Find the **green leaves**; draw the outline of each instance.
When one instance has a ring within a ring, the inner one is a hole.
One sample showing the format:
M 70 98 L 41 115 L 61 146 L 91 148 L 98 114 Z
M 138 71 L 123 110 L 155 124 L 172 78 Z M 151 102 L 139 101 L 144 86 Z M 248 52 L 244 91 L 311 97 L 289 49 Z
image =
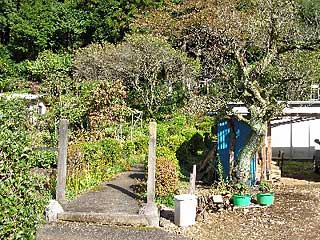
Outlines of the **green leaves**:
M 307 24 L 314 25 L 312 26 L 319 27 L 320 25 L 320 1 L 318 0 L 301 0 L 302 8 L 301 13 L 303 17 Z
M 29 116 L 27 112 L 27 107 L 24 101 L 4 98 L 0 98 L 0 236 L 4 239 L 34 239 L 36 227 L 43 221 L 43 209 L 50 195 L 47 189 L 44 188 L 44 184 L 47 180 L 31 172 L 30 168 L 32 164 L 37 164 L 35 159 L 31 157 L 31 136 L 29 130 Z
M 99 80 L 108 81 L 112 80 L 114 82 L 118 80 L 122 81 L 127 88 L 129 93 L 128 100 L 130 106 L 145 111 L 149 116 L 156 117 L 161 112 L 171 111 L 174 107 L 183 105 L 185 100 L 194 84 L 200 68 L 199 62 L 188 58 L 185 54 L 180 51 L 174 49 L 168 44 L 164 38 L 160 38 L 149 35 L 132 35 L 127 37 L 125 42 L 117 45 L 105 44 L 101 45 L 95 44 L 91 45 L 86 48 L 77 51 L 74 61 L 75 69 L 74 78 L 84 81 L 90 81 Z
M 156 7 L 162 4 L 162 0 L 158 1 L 117 1 L 113 0 L 87 1 L 60 1 L 56 0 L 52 1 L 44 0 L 26 1 L 2 0 L 0 3 L 1 7 L 0 18 L 0 42 L 8 46 L 13 56 L 14 60 L 19 61 L 27 59 L 35 59 L 39 53 L 45 50 L 51 50 L 57 52 L 66 51 L 70 52 L 75 49 L 88 44 L 92 42 L 103 41 L 117 42 L 123 39 L 124 35 L 129 29 L 129 25 L 135 14 L 144 9 Z

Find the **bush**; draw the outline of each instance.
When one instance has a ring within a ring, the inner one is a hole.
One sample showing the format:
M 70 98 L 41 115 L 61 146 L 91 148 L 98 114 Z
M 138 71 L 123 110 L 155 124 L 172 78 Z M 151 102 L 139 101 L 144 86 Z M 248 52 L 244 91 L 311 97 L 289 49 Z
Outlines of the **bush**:
M 36 227 L 43 221 L 44 215 L 43 216 L 44 207 L 50 197 L 50 192 L 44 188 L 46 179 L 43 178 L 30 171 L 32 159 L 31 158 L 31 133 L 28 132 L 29 126 L 28 115 L 26 110 L 27 108 L 23 101 L 13 100 L 8 100 L 0 99 L 0 233 L 1 239 L 34 239 Z
M 135 144 L 130 141 L 122 142 L 116 139 L 110 138 L 106 138 L 98 141 L 83 142 L 72 144 L 68 149 L 68 165 L 67 194 L 69 198 L 71 198 L 84 191 L 92 187 L 99 185 L 101 182 L 109 180 L 116 174 L 128 168 L 132 164 L 134 164 L 142 160 L 142 159 L 135 155 Z
M 43 150 L 39 150 L 32 153 L 29 160 L 32 167 L 47 168 L 53 167 L 56 166 L 57 162 L 57 152 L 47 151 Z
M 100 142 L 103 152 L 104 156 L 107 161 L 113 165 L 113 164 L 117 164 L 121 162 L 122 158 L 122 145 L 118 140 L 110 138 L 106 138 L 101 141 Z
M 177 188 L 178 181 L 179 181 L 177 168 L 175 163 L 172 161 L 164 157 L 159 157 L 158 159 L 157 157 L 156 168 L 156 196 L 159 197 L 163 197 L 176 192 Z

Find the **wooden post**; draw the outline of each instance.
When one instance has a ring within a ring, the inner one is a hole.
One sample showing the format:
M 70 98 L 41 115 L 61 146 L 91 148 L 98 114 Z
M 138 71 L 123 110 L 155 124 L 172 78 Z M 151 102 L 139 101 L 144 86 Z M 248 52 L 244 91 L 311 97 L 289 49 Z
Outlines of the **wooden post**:
M 259 180 L 265 180 L 266 178 L 266 147 L 264 141 L 262 146 L 261 153 L 261 179 Z
M 292 116 L 290 116 L 290 159 L 288 160 L 292 160 L 293 158 L 293 127 L 292 120 Z
M 61 119 L 59 123 L 59 133 L 58 154 L 58 162 L 57 177 L 56 196 L 56 200 L 59 201 L 64 201 L 65 199 L 66 178 L 67 176 L 67 140 L 68 124 L 68 120 L 64 119 Z
M 147 189 L 147 203 L 154 203 L 155 201 L 155 183 L 156 163 L 156 122 L 150 122 L 149 127 L 149 139 L 148 158 L 148 170 Z
M 189 194 L 195 194 L 196 186 L 196 165 L 193 165 L 193 171 L 190 175 L 190 183 L 189 190 Z
M 281 166 L 280 164 L 281 176 L 282 176 L 283 167 L 284 159 L 284 153 L 285 152 L 281 151 Z
M 272 169 L 271 168 L 272 156 L 272 152 L 271 135 L 271 125 L 269 121 L 267 131 L 267 164 L 266 168 L 267 180 L 271 180 L 271 173 Z

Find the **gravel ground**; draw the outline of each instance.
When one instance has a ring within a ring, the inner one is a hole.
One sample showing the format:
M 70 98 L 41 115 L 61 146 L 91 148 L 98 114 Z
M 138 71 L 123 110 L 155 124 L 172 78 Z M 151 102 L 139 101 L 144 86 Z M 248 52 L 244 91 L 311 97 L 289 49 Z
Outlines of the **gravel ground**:
M 289 239 L 297 240 L 298 239 L 311 240 L 320 239 L 320 213 L 319 209 L 320 205 L 320 185 L 319 183 L 283 178 L 280 183 L 275 188 L 276 195 L 274 205 L 270 207 L 245 209 L 237 209 L 230 211 L 226 211 L 210 214 L 207 219 L 192 226 L 186 229 L 175 229 L 182 234 L 191 238 L 204 240 L 208 239 L 212 240 L 219 239 L 229 240 L 238 239 L 266 239 L 270 240 Z

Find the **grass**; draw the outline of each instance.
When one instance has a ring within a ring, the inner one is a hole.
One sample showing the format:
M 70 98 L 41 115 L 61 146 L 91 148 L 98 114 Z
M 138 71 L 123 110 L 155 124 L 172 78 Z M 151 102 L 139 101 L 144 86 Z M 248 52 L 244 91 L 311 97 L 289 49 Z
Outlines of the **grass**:
M 310 181 L 320 182 L 320 174 L 315 173 L 313 167 L 313 161 L 311 160 L 299 160 L 301 161 L 295 160 L 289 160 L 284 162 L 282 172 L 282 177 L 294 178 L 296 179 Z

